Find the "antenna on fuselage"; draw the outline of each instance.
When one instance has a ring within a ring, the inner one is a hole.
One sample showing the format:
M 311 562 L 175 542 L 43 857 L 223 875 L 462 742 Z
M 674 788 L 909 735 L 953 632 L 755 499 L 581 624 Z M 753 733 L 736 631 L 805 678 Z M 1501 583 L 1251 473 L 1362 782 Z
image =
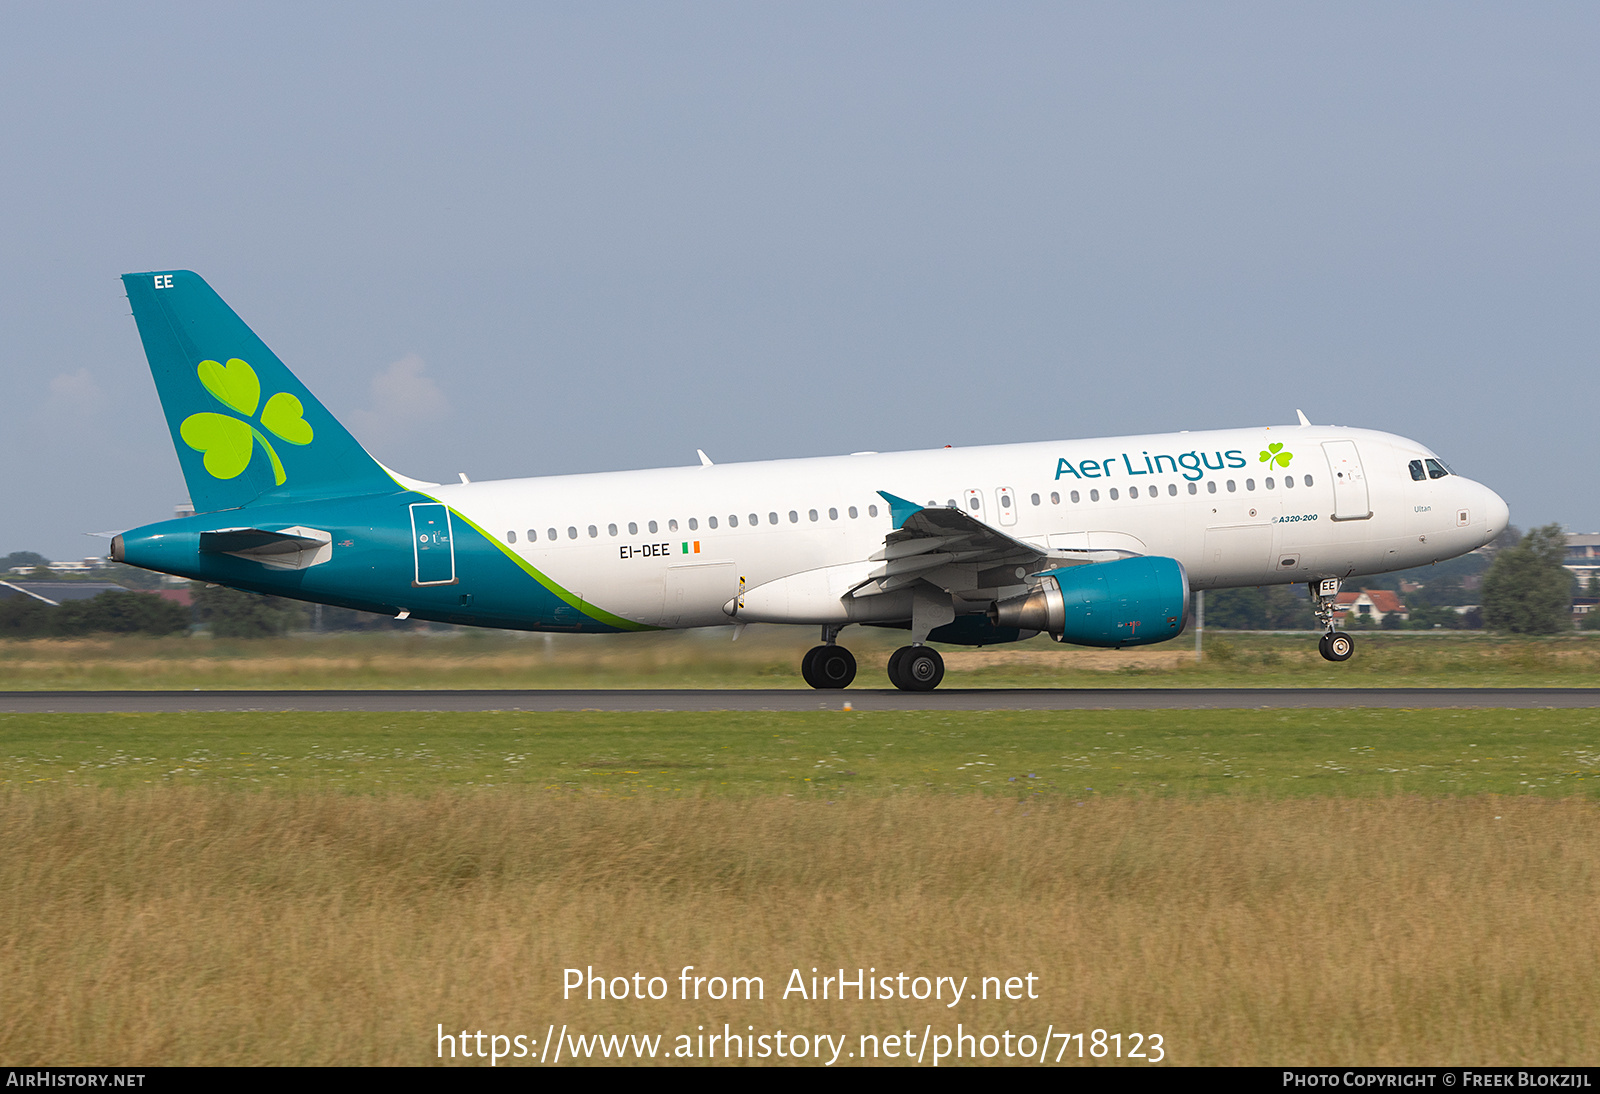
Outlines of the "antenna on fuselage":
M 1301 426 L 1308 426 L 1312 424 L 1310 422 L 1301 410 L 1297 409 L 1296 412 L 1298 419 L 1298 424 Z
M 696 452 L 702 466 L 713 466 L 713 462 L 706 454 L 703 450 L 697 449 Z

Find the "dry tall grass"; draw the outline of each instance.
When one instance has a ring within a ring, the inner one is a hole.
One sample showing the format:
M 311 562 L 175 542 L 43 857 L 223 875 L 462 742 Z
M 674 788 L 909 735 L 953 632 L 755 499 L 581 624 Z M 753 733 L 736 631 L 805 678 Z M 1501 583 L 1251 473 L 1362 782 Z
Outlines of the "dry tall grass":
M 542 1037 L 549 1022 L 578 1031 L 696 1032 L 695 1027 L 850 1033 L 965 1028 L 982 1032 L 1104 1029 L 1162 1033 L 1171 1063 L 1593 1063 L 1600 1024 L 1600 807 L 1577 800 L 1158 801 L 1113 799 L 1040 808 L 965 797 L 895 797 L 830 805 L 781 799 L 684 801 L 496 793 L 370 798 L 330 794 L 280 796 L 169 789 L 142 793 L 84 790 L 0 794 L 0 1009 L 0 1057 L 14 1064 L 421 1063 L 436 1058 L 436 1026 Z M 964 976 L 1038 974 L 1041 999 L 1001 1003 L 809 1003 L 778 1000 L 789 970 L 843 967 Z M 764 975 L 765 1003 L 562 1002 L 561 969 L 571 966 L 674 976 L 685 963 L 707 973 Z

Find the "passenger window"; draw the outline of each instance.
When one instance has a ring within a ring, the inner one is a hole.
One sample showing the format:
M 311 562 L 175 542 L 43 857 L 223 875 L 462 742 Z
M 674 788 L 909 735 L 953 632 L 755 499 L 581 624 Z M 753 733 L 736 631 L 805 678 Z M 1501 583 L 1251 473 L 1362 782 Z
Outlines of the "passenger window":
M 618 526 L 613 523 L 608 525 L 608 534 L 615 537 L 618 533 Z
M 1061 500 L 1059 492 L 1052 492 L 1050 496 L 1051 502 L 1054 505 L 1059 505 Z
M 1293 476 L 1286 476 L 1284 480 L 1284 487 L 1293 489 L 1294 484 L 1294 480 Z
M 517 536 L 515 531 L 508 531 L 506 535 L 508 543 L 513 544 L 517 543 Z
M 759 525 L 759 515 L 754 513 L 749 514 L 749 522 L 750 526 L 755 527 Z
M 1008 493 L 1002 492 L 1000 497 L 1000 501 L 1002 508 L 1009 509 L 1011 506 L 1011 498 Z
M 818 521 L 819 517 L 818 510 L 812 509 L 808 511 L 809 520 L 813 522 Z
M 708 517 L 708 528 L 715 530 L 718 526 L 718 519 L 714 516 Z
M 1425 472 L 1422 460 L 1411 460 L 1408 465 L 1411 478 L 1414 481 L 1425 481 Z
M 668 531 L 677 532 L 679 526 L 676 519 L 669 519 L 668 524 Z
M 576 539 L 578 534 L 576 526 L 569 526 L 568 533 L 569 539 Z
M 547 531 L 547 536 L 549 540 L 554 541 L 558 539 L 558 533 L 556 528 L 549 528 Z
M 1245 481 L 1246 489 L 1253 492 L 1256 488 L 1255 479 L 1250 478 Z
M 876 505 L 869 505 L 868 512 L 869 517 L 876 517 L 878 514 L 878 509 Z
M 1077 505 L 1080 501 L 1080 492 L 1076 490 L 1070 491 L 1070 502 Z
M 1177 485 L 1175 484 L 1169 484 L 1168 489 L 1169 496 L 1176 496 L 1178 492 Z
M 594 524 L 587 527 L 588 536 L 591 538 L 597 538 L 598 534 L 598 528 Z
M 1119 500 L 1119 493 L 1117 488 L 1110 488 L 1109 493 L 1110 500 Z
M 730 528 L 737 527 L 739 522 L 737 515 L 730 515 L 728 519 Z M 713 522 L 716 518 L 712 518 Z
M 1207 489 L 1208 493 L 1215 494 L 1217 491 L 1217 486 L 1215 480 L 1207 481 Z
M 1445 477 L 1451 473 L 1438 461 L 1430 458 L 1426 460 L 1429 478 L 1434 479 Z
M 648 522 L 647 528 L 650 534 L 656 534 L 658 531 L 658 523 L 653 520 Z
M 688 530 L 693 531 L 698 529 L 698 523 L 697 518 L 689 518 L 688 523 Z
M 1226 487 L 1229 492 L 1236 492 L 1237 489 L 1235 481 L 1230 479 L 1226 481 Z
M 1130 498 L 1136 498 L 1140 496 L 1138 486 L 1130 487 L 1129 492 Z
M 1096 489 L 1091 489 L 1089 493 L 1090 502 L 1099 502 L 1099 491 Z
M 838 511 L 835 507 L 828 510 L 829 520 L 838 520 Z
M 1197 494 L 1197 485 L 1193 482 L 1189 482 L 1187 485 L 1188 492 L 1191 496 Z
M 769 523 L 773 525 L 779 524 L 779 515 L 775 512 L 769 512 Z
M 979 510 L 980 505 L 980 500 L 976 497 L 969 498 L 969 508 L 975 511 Z
M 848 516 L 852 519 L 858 519 L 858 508 L 852 506 L 847 509 Z
M 1271 477 L 1265 478 L 1265 489 L 1272 490 L 1275 488 L 1275 480 Z
M 798 523 L 799 518 L 797 511 L 789 511 L 789 519 L 791 523 Z
M 628 531 L 630 535 L 638 535 L 638 526 L 636 522 L 628 522 Z
M 956 508 L 957 504 L 956 500 L 952 498 L 953 499 L 948 499 L 946 505 L 951 508 Z
M 1303 485 L 1307 487 L 1313 486 L 1313 478 L 1310 474 L 1303 476 Z
M 1041 499 L 1039 494 L 1035 493 L 1031 495 L 1031 504 L 1038 507 L 1041 503 Z

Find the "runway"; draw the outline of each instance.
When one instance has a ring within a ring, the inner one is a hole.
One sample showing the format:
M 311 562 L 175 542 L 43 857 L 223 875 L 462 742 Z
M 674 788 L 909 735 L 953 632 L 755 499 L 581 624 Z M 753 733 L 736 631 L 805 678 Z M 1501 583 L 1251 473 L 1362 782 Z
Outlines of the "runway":
M 323 712 L 437 712 L 680 711 L 684 712 L 841 711 L 847 703 L 855 711 L 1043 711 L 1110 710 L 1415 708 L 1579 709 L 1600 707 L 1600 688 L 1428 688 L 1318 689 L 1265 688 L 1259 689 L 950 689 L 918 694 L 889 689 L 807 690 L 531 690 L 59 691 L 0 692 L 0 713 L 150 713 L 288 711 Z

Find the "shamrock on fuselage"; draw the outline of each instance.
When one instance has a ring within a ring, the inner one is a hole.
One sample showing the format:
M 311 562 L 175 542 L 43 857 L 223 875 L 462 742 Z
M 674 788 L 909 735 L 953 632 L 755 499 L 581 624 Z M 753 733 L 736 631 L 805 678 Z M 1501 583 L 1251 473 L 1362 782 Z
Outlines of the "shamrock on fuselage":
M 1280 443 L 1271 443 L 1266 450 L 1262 450 L 1259 455 L 1259 462 L 1266 463 L 1270 466 L 1288 467 L 1293 458 L 1292 454 L 1283 450 L 1284 446 Z
M 203 463 L 208 473 L 219 479 L 231 479 L 243 473 L 252 459 L 254 442 L 259 441 L 270 460 L 277 486 L 287 482 L 282 462 L 269 440 L 251 421 L 260 402 L 261 384 L 253 368 L 244 359 L 230 358 L 225 365 L 215 360 L 201 360 L 196 371 L 203 386 L 222 404 L 245 418 L 214 412 L 201 412 L 189 416 L 180 424 L 180 436 L 189 447 L 204 454 Z M 309 445 L 315 433 L 303 416 L 303 405 L 296 396 L 282 391 L 269 397 L 260 415 L 260 423 L 280 439 L 294 445 Z

